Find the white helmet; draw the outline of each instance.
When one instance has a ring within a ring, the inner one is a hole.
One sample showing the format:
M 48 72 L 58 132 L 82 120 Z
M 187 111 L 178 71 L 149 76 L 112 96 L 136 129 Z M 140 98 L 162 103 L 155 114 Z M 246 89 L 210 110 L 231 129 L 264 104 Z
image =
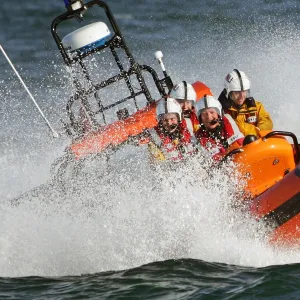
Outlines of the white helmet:
M 240 71 L 236 69 L 233 70 L 233 71 L 226 75 L 225 80 L 226 97 L 228 98 L 231 91 L 243 91 L 250 90 L 250 81 L 246 74 L 242 71 Z
M 156 113 L 158 121 L 160 121 L 162 118 L 163 120 L 164 115 L 168 113 L 174 113 L 178 115 L 179 121 L 183 120 L 182 119 L 182 110 L 180 104 L 174 99 L 169 97 L 166 99 L 164 98 L 160 100 L 159 101 L 157 104 Z
M 198 119 L 200 119 L 200 115 L 205 109 L 210 108 L 214 108 L 217 112 L 220 117 L 222 117 L 222 107 L 219 101 L 212 96 L 210 95 L 206 95 L 198 101 L 195 108 Z
M 170 95 L 173 98 L 180 100 L 185 100 L 196 101 L 196 94 L 195 90 L 192 85 L 186 82 L 186 81 L 179 82 L 181 83 L 175 85 L 172 89 Z

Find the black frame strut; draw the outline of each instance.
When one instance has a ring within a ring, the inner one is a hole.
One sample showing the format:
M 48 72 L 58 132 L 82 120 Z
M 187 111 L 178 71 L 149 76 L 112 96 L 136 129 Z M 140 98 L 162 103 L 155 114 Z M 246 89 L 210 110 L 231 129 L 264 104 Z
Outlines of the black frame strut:
M 160 95 L 163 97 L 167 96 L 168 92 L 172 86 L 172 81 L 168 76 L 160 80 L 154 68 L 144 65 L 139 65 L 134 59 L 128 47 L 120 30 L 110 9 L 106 3 L 100 0 L 93 0 L 83 4 L 79 9 L 73 10 L 68 7 L 68 11 L 54 19 L 51 26 L 51 32 L 66 65 L 71 68 L 78 63 L 85 77 L 90 84 L 90 88 L 84 88 L 76 76 L 73 79 L 76 90 L 74 95 L 69 98 L 66 108 L 70 121 L 70 125 L 75 131 L 79 131 L 79 127 L 76 123 L 76 118 L 72 110 L 72 106 L 76 100 L 80 100 L 90 119 L 91 123 L 97 127 L 97 122 L 95 118 L 96 114 L 101 113 L 104 123 L 106 123 L 104 111 L 132 99 L 134 103 L 136 110 L 139 110 L 136 100 L 137 96 L 144 94 L 148 104 L 154 101 L 147 86 L 144 78 L 142 72 L 146 72 L 150 74 Z M 64 47 L 57 30 L 58 26 L 63 22 L 67 21 L 74 18 L 81 19 L 84 13 L 94 6 L 104 9 L 106 15 L 114 32 L 113 36 L 103 45 L 94 48 L 84 53 L 79 53 L 75 56 L 71 56 L 69 52 Z M 106 48 L 109 48 L 118 66 L 119 70 L 118 74 L 99 83 L 93 83 L 86 67 L 83 61 L 84 58 L 94 53 L 101 51 Z M 104 106 L 97 92 L 101 89 L 119 81 L 124 80 L 129 91 L 130 95 L 111 104 Z M 116 49 L 121 49 L 125 51 L 129 64 L 129 68 L 126 72 L 117 53 Z M 88 101 L 89 95 L 95 98 L 99 108 L 96 112 L 92 111 Z M 135 75 L 140 86 L 136 92 L 129 77 Z

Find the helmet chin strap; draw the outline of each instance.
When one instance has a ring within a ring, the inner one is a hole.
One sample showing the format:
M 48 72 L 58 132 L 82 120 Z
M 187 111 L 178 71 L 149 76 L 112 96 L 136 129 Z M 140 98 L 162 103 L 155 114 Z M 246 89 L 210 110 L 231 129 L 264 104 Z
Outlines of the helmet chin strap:
M 178 126 L 178 124 L 172 124 L 168 127 L 172 130 L 173 130 L 177 128 Z
M 211 125 L 214 125 L 220 122 L 220 119 L 214 119 L 208 123 Z
M 221 117 L 220 117 L 216 119 L 214 119 L 208 122 L 208 124 L 213 125 L 217 124 L 218 122 L 221 126 L 222 122 L 223 122 Z M 203 123 L 200 124 L 205 127 Z
M 179 124 L 172 124 L 168 126 L 169 128 L 170 129 L 166 129 L 161 121 L 160 123 L 159 121 L 159 125 L 160 129 L 165 135 L 169 135 L 171 138 L 178 130 L 179 132 L 178 128 Z M 172 132 L 169 131 L 171 130 Z
M 171 131 L 168 131 L 166 133 L 172 141 L 173 141 L 180 138 L 180 134 L 179 125 L 177 124 L 172 124 L 170 127 L 170 128 L 173 127 L 171 130 L 173 131 L 169 132 Z
M 183 117 L 186 118 L 190 118 L 191 116 L 191 114 L 192 110 L 188 109 L 189 110 L 184 110 L 183 113 Z

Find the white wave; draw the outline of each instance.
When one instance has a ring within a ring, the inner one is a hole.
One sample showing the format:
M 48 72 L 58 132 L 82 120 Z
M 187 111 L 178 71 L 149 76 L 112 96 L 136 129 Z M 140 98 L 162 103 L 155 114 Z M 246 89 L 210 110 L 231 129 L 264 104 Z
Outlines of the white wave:
M 278 249 L 266 243 L 261 237 L 264 230 L 253 220 L 244 214 L 235 211 L 230 204 L 238 183 L 222 172 L 216 172 L 214 177 L 207 178 L 200 160 L 176 170 L 163 171 L 156 173 L 148 167 L 145 152 L 126 148 L 111 161 L 108 168 L 100 159 L 87 161 L 73 179 L 65 178 L 50 182 L 49 166 L 51 162 L 62 153 L 62 144 L 49 144 L 49 140 L 35 133 L 41 131 L 40 124 L 33 122 L 27 131 L 18 130 L 15 135 L 8 133 L 16 139 L 5 143 L 10 150 L 1 157 L 1 170 L 0 239 L 0 276 L 54 276 L 71 275 L 129 268 L 153 261 L 186 257 L 231 264 L 259 267 L 277 264 L 300 263 L 299 251 Z M 299 137 L 300 120 L 298 116 L 299 98 L 298 93 L 300 61 L 297 51 L 299 47 L 299 34 L 295 28 L 274 32 L 253 31 L 250 36 L 233 36 L 224 30 L 227 48 L 221 47 L 217 36 L 203 35 L 203 42 L 190 36 L 190 43 L 182 45 L 187 49 L 179 49 L 177 44 L 165 50 L 165 62 L 175 81 L 185 79 L 191 82 L 198 80 L 204 81 L 217 94 L 222 90 L 224 75 L 235 67 L 240 68 L 248 74 L 252 82 L 252 95 L 262 101 L 273 117 L 276 129 L 294 131 Z M 45 184 L 21 197 L 18 205 L 11 205 L 8 199 L 41 184 Z M 26 123 L 28 119 L 19 120 L 14 114 L 11 119 Z M 33 139 L 22 139 L 28 133 Z

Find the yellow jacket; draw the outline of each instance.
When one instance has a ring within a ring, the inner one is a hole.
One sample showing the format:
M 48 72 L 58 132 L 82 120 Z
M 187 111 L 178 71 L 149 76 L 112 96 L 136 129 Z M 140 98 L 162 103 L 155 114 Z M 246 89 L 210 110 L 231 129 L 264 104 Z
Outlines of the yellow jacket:
M 271 118 L 269 114 L 265 109 L 262 103 L 261 103 L 253 99 L 252 100 L 253 105 L 249 106 L 246 104 L 247 100 L 244 103 L 239 109 L 233 106 L 231 106 L 224 111 L 230 114 L 237 124 L 241 132 L 245 135 L 255 135 L 259 137 L 258 130 L 273 130 L 273 123 Z

